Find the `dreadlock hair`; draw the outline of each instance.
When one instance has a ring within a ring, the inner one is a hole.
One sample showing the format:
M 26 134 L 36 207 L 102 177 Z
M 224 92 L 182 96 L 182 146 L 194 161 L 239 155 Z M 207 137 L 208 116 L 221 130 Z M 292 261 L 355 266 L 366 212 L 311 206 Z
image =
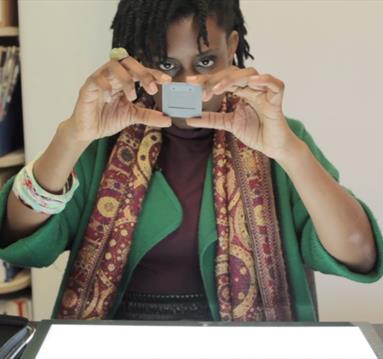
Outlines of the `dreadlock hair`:
M 112 47 L 123 47 L 138 60 L 151 64 L 156 57 L 160 62 L 167 57 L 167 41 L 166 36 L 169 25 L 175 21 L 193 15 L 199 24 L 198 47 L 201 52 L 200 42 L 201 38 L 205 45 L 209 46 L 206 20 L 209 15 L 214 15 L 220 28 L 226 31 L 227 37 L 234 29 L 239 35 L 239 42 L 234 61 L 234 65 L 244 69 L 244 60 L 248 58 L 255 59 L 250 53 L 249 45 L 245 38 L 247 31 L 242 13 L 240 9 L 239 0 L 120 0 L 117 12 L 112 22 L 113 36 Z

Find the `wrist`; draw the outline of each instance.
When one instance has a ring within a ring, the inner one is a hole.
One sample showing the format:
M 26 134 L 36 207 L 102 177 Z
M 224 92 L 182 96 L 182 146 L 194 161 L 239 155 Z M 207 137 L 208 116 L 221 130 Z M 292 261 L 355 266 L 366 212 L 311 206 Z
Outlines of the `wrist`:
M 78 139 L 73 131 L 70 120 L 67 120 L 60 123 L 56 131 L 56 133 L 48 147 L 35 162 L 33 168 L 33 173 L 36 180 L 42 188 L 51 193 L 61 193 L 77 161 L 86 148 L 90 143 L 90 141 L 80 141 Z
M 307 144 L 294 134 L 291 139 L 287 144 L 285 149 L 279 157 L 275 159 L 282 168 L 287 172 L 295 168 L 299 167 L 302 162 L 307 156 L 310 152 L 310 150 L 307 145 Z
M 65 120 L 59 124 L 56 135 L 66 144 L 77 149 L 77 148 L 80 149 L 84 150 L 92 141 L 88 139 L 84 139 L 79 136 L 77 131 L 75 125 L 74 121 L 70 118 L 66 120 Z

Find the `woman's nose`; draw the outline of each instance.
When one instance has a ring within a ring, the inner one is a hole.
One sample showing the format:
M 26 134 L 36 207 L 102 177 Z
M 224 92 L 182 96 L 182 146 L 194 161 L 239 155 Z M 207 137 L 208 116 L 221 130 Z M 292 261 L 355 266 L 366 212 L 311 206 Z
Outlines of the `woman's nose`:
M 184 71 L 180 74 L 176 75 L 178 76 L 173 77 L 173 82 L 186 82 L 186 78 L 189 76 L 195 76 L 199 73 L 193 70 L 188 70 L 190 71 Z

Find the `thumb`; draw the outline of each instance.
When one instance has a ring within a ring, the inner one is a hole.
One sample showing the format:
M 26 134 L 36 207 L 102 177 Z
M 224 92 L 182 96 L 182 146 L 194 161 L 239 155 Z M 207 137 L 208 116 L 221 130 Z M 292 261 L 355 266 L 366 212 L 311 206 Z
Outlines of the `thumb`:
M 203 112 L 201 118 L 190 118 L 186 119 L 186 124 L 192 127 L 217 129 L 222 130 L 231 131 L 234 118 L 234 113 L 207 112 Z
M 148 126 L 164 128 L 166 127 L 170 127 L 172 123 L 171 118 L 158 111 L 142 107 L 137 106 L 133 104 L 129 107 L 128 114 L 129 122 L 132 124 L 143 124 Z

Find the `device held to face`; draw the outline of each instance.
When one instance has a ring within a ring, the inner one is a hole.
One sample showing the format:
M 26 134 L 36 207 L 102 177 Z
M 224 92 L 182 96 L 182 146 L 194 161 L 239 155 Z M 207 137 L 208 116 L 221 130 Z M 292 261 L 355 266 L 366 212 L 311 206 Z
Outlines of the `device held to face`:
M 201 117 L 202 113 L 202 86 L 192 84 L 177 82 L 165 84 L 162 85 L 162 112 L 171 117 L 176 118 L 180 118 Z

